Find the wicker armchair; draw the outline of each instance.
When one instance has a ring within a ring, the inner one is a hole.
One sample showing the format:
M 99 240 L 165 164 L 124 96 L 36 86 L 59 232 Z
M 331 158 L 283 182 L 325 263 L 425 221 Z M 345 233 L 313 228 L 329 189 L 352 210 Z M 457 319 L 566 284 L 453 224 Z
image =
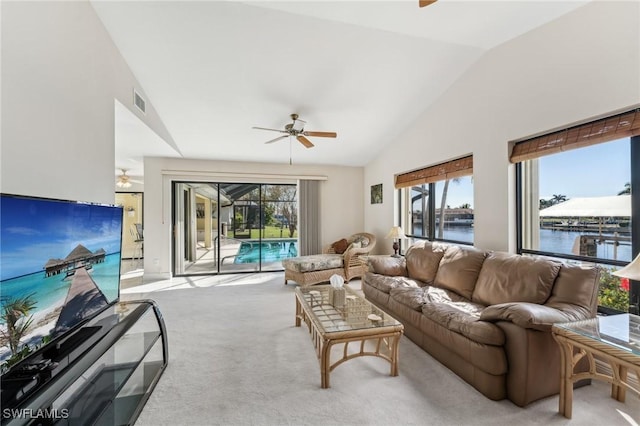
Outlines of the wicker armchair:
M 351 235 L 347 240 L 348 246 L 346 250 L 342 255 L 343 256 L 345 281 L 349 281 L 353 278 L 363 276 L 367 269 L 367 261 L 362 257 L 370 253 L 375 246 L 376 242 L 376 237 L 372 234 L 364 232 Z M 323 254 L 336 254 L 335 250 L 332 245 L 328 245 L 323 248 Z M 361 246 L 357 247 L 352 243 L 360 241 Z
M 362 232 L 351 235 L 347 240 L 348 246 L 344 253 L 338 255 L 332 245 L 328 245 L 323 248 L 323 254 L 297 257 L 283 260 L 283 265 L 285 269 L 285 284 L 292 280 L 303 286 L 311 285 L 329 281 L 330 277 L 335 274 L 342 276 L 346 281 L 363 276 L 367 270 L 367 263 L 364 257 L 375 247 L 376 238 L 373 234 Z

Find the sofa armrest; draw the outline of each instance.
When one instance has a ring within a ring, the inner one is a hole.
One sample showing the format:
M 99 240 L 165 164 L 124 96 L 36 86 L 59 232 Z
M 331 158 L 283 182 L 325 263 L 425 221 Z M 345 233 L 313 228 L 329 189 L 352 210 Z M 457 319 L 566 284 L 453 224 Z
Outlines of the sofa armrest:
M 506 303 L 489 306 L 481 313 L 480 320 L 489 321 L 508 321 L 521 327 L 543 331 L 550 331 L 553 324 L 580 320 L 589 318 L 589 314 L 582 307 L 566 304 L 561 309 L 539 304 L 520 302 L 514 303 Z
M 408 272 L 406 266 L 406 261 L 404 257 L 394 257 L 386 255 L 384 256 L 367 256 L 366 259 L 370 271 L 376 274 L 388 276 L 408 276 Z

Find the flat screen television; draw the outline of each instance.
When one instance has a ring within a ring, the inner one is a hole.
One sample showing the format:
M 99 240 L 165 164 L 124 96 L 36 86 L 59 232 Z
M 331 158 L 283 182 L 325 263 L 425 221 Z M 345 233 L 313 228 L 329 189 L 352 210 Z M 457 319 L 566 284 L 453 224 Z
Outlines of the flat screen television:
M 60 340 L 119 299 L 123 212 L 121 207 L 106 205 L 4 194 L 0 194 L 0 372 L 4 375 L 22 359 Z

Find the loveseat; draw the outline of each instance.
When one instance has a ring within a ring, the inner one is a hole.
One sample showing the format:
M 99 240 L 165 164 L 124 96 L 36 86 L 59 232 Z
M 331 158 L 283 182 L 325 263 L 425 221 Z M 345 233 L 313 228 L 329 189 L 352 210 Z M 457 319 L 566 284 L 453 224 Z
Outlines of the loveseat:
M 551 324 L 592 318 L 596 316 L 599 273 L 598 267 L 580 267 L 538 257 L 531 257 L 421 241 L 408 249 L 404 258 L 373 256 L 369 259 L 370 270 L 363 277 L 362 288 L 366 298 L 403 323 L 406 336 L 490 399 L 497 400 L 507 398 L 519 406 L 559 392 L 560 376 L 560 351 L 550 332 Z
M 327 245 L 323 247 L 322 254 L 302 256 L 293 258 L 284 259 L 282 263 L 285 270 L 285 286 L 290 279 L 302 286 L 306 286 L 327 282 L 334 273 L 341 276 L 347 281 L 356 278 L 362 277 L 367 270 L 367 260 L 363 257 L 372 251 L 376 244 L 376 237 L 372 234 L 365 232 L 360 232 Z

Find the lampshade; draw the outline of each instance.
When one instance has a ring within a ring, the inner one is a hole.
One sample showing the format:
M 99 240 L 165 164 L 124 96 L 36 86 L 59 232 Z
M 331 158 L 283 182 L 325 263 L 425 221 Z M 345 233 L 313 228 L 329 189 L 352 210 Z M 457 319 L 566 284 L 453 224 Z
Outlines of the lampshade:
M 132 185 L 128 180 L 122 181 L 124 180 L 119 180 L 116 182 L 116 186 L 120 188 L 128 188 L 132 186 Z
M 623 268 L 619 270 L 612 273 L 613 275 L 624 278 L 628 278 L 628 279 L 640 281 L 640 253 L 633 261 Z
M 388 240 L 389 238 L 396 239 L 405 239 L 406 237 L 401 226 L 393 226 L 389 232 L 386 237 Z

